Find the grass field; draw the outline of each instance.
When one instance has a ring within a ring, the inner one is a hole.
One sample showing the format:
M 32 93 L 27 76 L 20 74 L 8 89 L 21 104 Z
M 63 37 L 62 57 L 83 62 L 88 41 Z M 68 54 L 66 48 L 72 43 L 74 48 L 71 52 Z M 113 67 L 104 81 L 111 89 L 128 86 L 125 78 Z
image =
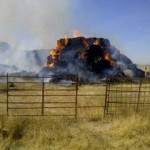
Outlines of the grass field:
M 35 117 L 29 116 L 30 117 L 20 116 L 11 116 L 11 114 L 16 112 L 10 111 L 10 116 L 1 116 L 0 119 L 1 126 L 0 129 L 1 133 L 0 140 L 0 150 L 146 150 L 150 149 L 150 113 L 149 109 L 144 110 L 141 112 L 128 115 L 114 116 L 103 118 L 103 108 L 98 108 L 84 109 L 80 108 L 78 111 L 79 119 L 75 121 L 74 117 L 65 117 L 39 116 Z M 82 106 L 103 105 L 104 101 L 102 101 L 105 97 L 97 97 L 81 96 L 77 105 Z M 104 93 L 105 86 L 87 85 L 80 86 L 79 94 L 89 94 Z M 34 102 L 37 101 L 41 101 L 41 97 L 30 97 L 22 96 L 21 98 L 15 97 L 16 98 L 10 97 L 10 101 L 30 101 Z M 45 110 L 45 113 L 51 114 L 74 113 L 74 109 L 72 110 L 56 109 L 54 110 Z M 62 96 L 58 98 L 54 97 L 51 99 L 54 101 L 74 101 L 76 97 L 62 97 Z M 21 84 L 16 85 L 15 89 L 26 88 L 36 88 L 31 84 Z M 27 113 L 40 114 L 42 110 L 32 110 L 32 112 L 25 109 L 23 113 Z M 60 89 L 65 87 L 55 85 L 46 85 L 46 88 Z M 0 95 L 2 100 L 6 98 L 4 94 L 5 91 L 1 91 Z M 19 92 L 13 89 L 10 94 L 16 94 Z M 1 105 L 1 112 L 5 110 L 5 105 Z M 35 87 L 41 89 L 41 84 L 39 84 Z M 34 94 L 41 94 L 41 91 L 36 91 Z M 5 85 L 1 85 L 1 89 L 5 88 Z M 28 91 L 27 93 L 33 94 L 33 91 Z M 49 97 L 44 101 L 50 101 Z M 70 86 L 64 88 L 72 88 L 74 87 Z M 72 94 L 71 91 L 66 94 Z M 63 92 L 59 92 L 59 94 L 64 94 Z M 70 106 L 75 104 L 67 104 Z M 26 94 L 23 91 L 22 95 Z M 56 95 L 55 91 L 52 93 Z M 23 112 L 17 112 L 18 114 Z M 20 107 L 20 106 L 14 105 Z
M 84 150 L 88 149 L 92 150 L 101 149 L 109 150 L 113 149 L 124 150 L 128 149 L 131 150 L 135 149 L 136 150 L 146 150 L 150 149 L 150 118 L 148 113 L 144 114 L 134 114 L 127 117 L 119 118 L 96 120 L 93 121 L 89 120 L 78 120 L 77 122 L 73 119 L 65 118 L 37 117 L 32 118 L 18 117 L 1 117 L 1 123 L 3 123 L 3 132 L 1 131 L 2 134 L 0 138 L 0 149 L 3 150 L 9 149 L 14 150 L 64 150 L 68 149 L 73 150 Z

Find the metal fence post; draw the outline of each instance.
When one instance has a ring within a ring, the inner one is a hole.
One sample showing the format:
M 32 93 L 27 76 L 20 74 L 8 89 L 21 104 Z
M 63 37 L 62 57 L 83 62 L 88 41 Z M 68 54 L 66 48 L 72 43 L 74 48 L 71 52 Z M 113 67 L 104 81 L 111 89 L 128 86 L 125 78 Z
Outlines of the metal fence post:
M 105 97 L 105 104 L 104 115 L 105 117 L 107 113 L 108 116 L 109 104 L 111 102 L 109 102 L 110 88 L 110 84 L 112 83 L 108 82 L 106 86 Z
M 107 96 L 108 88 L 108 84 L 106 83 L 105 95 L 105 99 L 104 112 L 104 118 L 106 114 L 107 104 Z
M 78 109 L 78 84 L 79 80 L 77 75 L 76 82 L 76 91 L 75 104 L 75 118 L 77 121 Z
M 9 95 L 8 96 L 9 84 L 8 86 L 9 82 L 8 73 L 7 74 L 7 90 L 6 88 L 7 96 L 7 101 L 6 99 L 7 102 L 6 103 L 7 115 L 9 114 L 8 110 L 9 108 L 8 107 L 9 99 L 8 101 Z
M 44 78 L 43 76 L 42 87 L 42 107 L 41 114 L 43 117 L 44 113 L 44 90 L 45 86 L 44 82 Z
M 140 98 L 141 90 L 142 83 L 142 79 L 140 79 L 139 87 L 138 96 L 137 102 L 136 111 L 138 111 L 139 107 Z

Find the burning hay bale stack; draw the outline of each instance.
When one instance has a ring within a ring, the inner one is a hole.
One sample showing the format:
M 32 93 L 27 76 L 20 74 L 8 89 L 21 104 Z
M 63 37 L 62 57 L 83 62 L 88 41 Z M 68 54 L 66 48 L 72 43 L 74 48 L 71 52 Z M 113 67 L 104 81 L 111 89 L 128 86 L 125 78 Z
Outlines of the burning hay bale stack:
M 68 76 L 76 76 L 78 75 L 80 79 L 87 80 L 87 81 L 100 79 L 107 78 L 111 76 L 128 77 L 132 78 L 133 77 L 144 77 L 144 72 L 138 69 L 135 64 L 133 64 L 131 60 L 124 55 L 119 52 L 115 47 L 111 45 L 109 40 L 108 39 L 100 38 L 94 38 L 96 37 L 88 38 L 82 37 L 79 37 L 75 38 L 66 38 L 58 40 L 55 49 L 51 50 L 48 55 L 46 63 L 39 73 L 40 76 L 47 76 L 53 74 L 55 74 L 61 76 L 62 78 L 66 78 Z

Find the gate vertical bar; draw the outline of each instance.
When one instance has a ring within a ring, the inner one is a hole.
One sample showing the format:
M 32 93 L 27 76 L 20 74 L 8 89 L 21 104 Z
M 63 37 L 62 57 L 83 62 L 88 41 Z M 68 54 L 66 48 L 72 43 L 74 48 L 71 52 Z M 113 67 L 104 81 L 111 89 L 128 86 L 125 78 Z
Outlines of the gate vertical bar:
M 77 75 L 76 82 L 76 91 L 75 104 L 75 117 L 76 121 L 77 119 L 78 111 L 77 113 L 78 109 L 78 84 L 79 80 Z
M 41 114 L 43 117 L 44 113 L 44 89 L 45 87 L 44 78 L 43 76 L 42 87 L 42 107 Z
M 104 118 L 106 115 L 107 103 L 107 97 L 108 93 L 107 95 L 108 89 L 108 84 L 106 82 L 105 94 L 105 98 L 104 111 Z
M 137 102 L 136 111 L 140 110 L 139 109 L 139 105 L 141 92 L 142 80 L 141 78 L 140 81 L 139 86 L 138 97 Z
M 7 101 L 6 99 L 7 103 L 7 107 L 6 105 L 7 112 L 7 116 L 9 113 L 8 108 L 9 110 L 8 106 L 9 100 L 8 101 L 9 95 L 8 96 L 9 84 L 8 86 L 9 82 L 8 79 L 9 81 L 8 76 L 8 72 L 7 74 L 7 91 L 6 89 L 7 95 Z
M 105 112 L 105 116 L 107 114 L 108 115 L 109 108 L 110 98 L 110 84 L 112 83 L 108 82 L 107 85 L 107 98 L 105 102 L 106 102 L 105 106 L 106 104 L 105 108 L 106 106 Z

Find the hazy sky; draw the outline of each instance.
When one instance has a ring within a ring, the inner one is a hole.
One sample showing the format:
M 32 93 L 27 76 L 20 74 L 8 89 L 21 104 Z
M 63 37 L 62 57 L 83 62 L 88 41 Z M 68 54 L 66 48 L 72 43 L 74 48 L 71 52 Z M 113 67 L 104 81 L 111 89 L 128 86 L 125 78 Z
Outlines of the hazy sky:
M 8 42 L 11 46 L 20 49 L 33 49 L 50 48 L 54 48 L 56 40 L 60 38 L 64 37 L 64 35 L 72 36 L 72 30 L 77 29 L 81 32 L 82 36 L 87 36 L 85 37 L 94 36 L 108 38 L 112 44 L 131 59 L 135 63 L 150 64 L 150 21 L 150 0 L 0 0 L 0 41 L 4 41 Z

